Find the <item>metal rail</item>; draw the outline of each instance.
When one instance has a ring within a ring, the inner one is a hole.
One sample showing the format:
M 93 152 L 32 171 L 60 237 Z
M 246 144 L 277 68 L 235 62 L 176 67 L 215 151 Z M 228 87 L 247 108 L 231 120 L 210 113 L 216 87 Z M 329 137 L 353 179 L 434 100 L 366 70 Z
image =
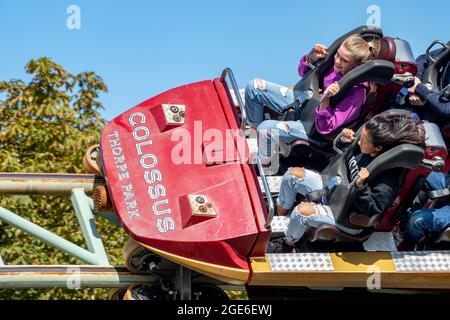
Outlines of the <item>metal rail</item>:
M 34 223 L 23 218 L 19 215 L 4 208 L 0 207 L 0 220 L 5 222 L 43 241 L 60 250 L 77 258 L 85 263 L 96 265 L 105 265 L 109 264 L 106 252 L 104 248 L 103 242 L 97 230 L 94 220 L 92 199 L 85 194 L 85 189 L 79 188 L 70 189 L 72 204 L 85 239 L 88 250 L 85 249 L 71 242 L 52 232 L 41 227 Z M 51 182 L 47 188 L 53 189 Z
M 9 265 L 5 266 L 0 266 L 0 289 L 9 288 L 64 288 L 75 289 L 91 287 L 92 288 L 114 288 L 127 287 L 131 285 L 145 283 L 159 283 L 159 277 L 151 274 L 134 274 L 128 271 L 125 267 L 103 266 L 71 265 L 48 266 L 40 265 L 29 266 L 15 265 Z
M 91 193 L 98 185 L 105 185 L 105 181 L 103 177 L 91 174 L 59 174 L 37 173 L 0 173 L 0 194 L 7 194 L 14 195 L 19 194 L 58 195 L 71 194 L 72 189 L 78 188 L 83 189 L 88 193 Z
M 440 44 L 443 48 L 448 48 L 448 45 L 444 43 L 445 42 L 438 40 L 436 40 L 432 42 L 426 50 L 426 56 L 430 61 L 435 62 L 436 62 L 436 60 L 431 54 L 431 50 L 436 44 Z
M 229 77 L 231 85 L 233 90 L 241 112 L 241 117 L 240 121 L 241 123 L 241 127 L 240 127 L 244 132 L 247 121 L 247 115 L 246 110 L 239 91 L 235 78 L 231 69 L 232 68 L 225 68 L 222 73 L 220 79 L 221 82 L 225 82 L 227 76 Z
M 265 177 L 264 169 L 262 165 L 261 160 L 258 154 L 254 154 L 254 156 L 262 182 L 265 191 L 269 206 L 269 215 L 267 221 L 265 225 L 266 228 L 270 228 L 275 212 L 275 205 L 273 199 L 267 179 L 266 175 Z

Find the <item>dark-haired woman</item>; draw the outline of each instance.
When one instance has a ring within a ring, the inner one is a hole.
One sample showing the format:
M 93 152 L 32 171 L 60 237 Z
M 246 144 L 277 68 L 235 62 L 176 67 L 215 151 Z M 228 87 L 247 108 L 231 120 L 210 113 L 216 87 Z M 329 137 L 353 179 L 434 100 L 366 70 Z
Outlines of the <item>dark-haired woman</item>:
M 355 181 L 356 187 L 352 193 L 353 209 L 358 213 L 370 216 L 384 212 L 392 203 L 399 191 L 399 171 L 394 169 L 388 170 L 374 179 L 370 183 L 366 182 L 369 176 L 366 166 L 376 157 L 386 151 L 400 144 L 407 143 L 423 146 L 424 142 L 422 128 L 417 121 L 407 116 L 391 115 L 378 115 L 366 123 L 362 130 L 358 144 L 361 151 L 347 161 L 349 181 Z M 293 209 L 285 235 L 283 251 L 292 250 L 292 246 L 301 238 L 309 227 L 317 227 L 323 224 L 335 224 L 334 217 L 329 205 L 303 202 Z M 297 193 L 305 195 L 310 192 L 323 189 L 322 178 L 320 174 L 304 168 L 290 168 L 284 175 L 278 199 L 277 215 L 286 215 L 290 208 L 294 205 Z M 355 134 L 351 129 L 344 129 L 341 142 L 346 143 L 354 142 Z

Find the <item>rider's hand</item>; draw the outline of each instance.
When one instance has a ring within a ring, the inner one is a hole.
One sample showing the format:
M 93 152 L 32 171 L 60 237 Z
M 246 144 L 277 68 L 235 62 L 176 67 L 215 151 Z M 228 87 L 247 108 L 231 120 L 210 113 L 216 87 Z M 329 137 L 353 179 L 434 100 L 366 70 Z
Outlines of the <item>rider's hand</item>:
M 340 87 L 338 82 L 336 81 L 337 82 L 332 83 L 324 92 L 320 100 L 320 110 L 326 109 L 329 105 L 329 101 L 332 96 L 334 96 L 340 91 Z
M 327 87 L 323 95 L 329 98 L 336 95 L 340 90 L 340 87 L 338 82 L 337 81 L 333 83 L 328 87 Z
M 416 94 L 410 94 L 409 97 L 409 102 L 414 106 L 421 106 L 425 105 L 425 102 Z
M 342 133 L 342 137 L 341 135 L 340 140 L 342 143 L 352 143 L 355 138 L 355 133 L 353 130 L 346 128 L 344 128 L 341 133 Z
M 328 53 L 328 48 L 320 44 L 316 44 L 312 49 L 308 57 L 309 61 L 312 63 L 314 63 L 318 61 L 318 60 L 326 57 Z
M 359 189 L 360 188 L 364 185 L 366 181 L 369 176 L 369 172 L 365 167 L 361 168 L 358 174 L 359 178 L 358 179 L 356 182 L 356 185 Z
M 369 84 L 370 88 L 369 93 L 376 93 L 378 88 L 378 86 L 374 81 L 370 81 Z

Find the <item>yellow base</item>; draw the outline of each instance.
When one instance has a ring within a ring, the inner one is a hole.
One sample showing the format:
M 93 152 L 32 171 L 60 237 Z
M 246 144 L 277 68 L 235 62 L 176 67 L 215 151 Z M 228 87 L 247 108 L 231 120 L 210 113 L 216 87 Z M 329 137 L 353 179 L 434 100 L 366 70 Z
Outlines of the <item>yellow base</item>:
M 334 271 L 328 271 L 324 272 L 320 271 L 303 271 L 299 272 L 287 271 L 272 271 L 267 256 L 259 258 L 255 258 L 251 259 L 251 267 L 254 272 L 249 284 L 253 285 L 276 286 L 301 286 L 330 288 L 353 287 L 364 287 L 376 289 L 384 288 L 425 289 L 450 289 L 450 273 L 446 272 L 397 272 L 395 266 L 394 262 L 389 252 L 362 252 L 358 253 L 350 252 L 348 253 L 331 253 L 330 257 L 333 265 Z M 379 288 L 373 287 L 379 284 Z

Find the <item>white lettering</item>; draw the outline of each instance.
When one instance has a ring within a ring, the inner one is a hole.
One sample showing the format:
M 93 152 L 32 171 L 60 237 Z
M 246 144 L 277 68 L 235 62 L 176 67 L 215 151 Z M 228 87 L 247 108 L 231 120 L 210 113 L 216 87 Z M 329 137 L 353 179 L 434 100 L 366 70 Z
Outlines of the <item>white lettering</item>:
M 150 186 L 148 188 L 148 192 L 149 196 L 153 199 L 156 199 L 160 197 L 161 196 L 165 196 L 166 194 L 166 190 L 164 186 L 160 184 L 159 184 L 155 186 L 156 187 Z
M 169 214 L 171 213 L 171 209 L 170 208 L 160 211 L 158 207 L 159 206 L 166 204 L 168 204 L 168 200 L 166 199 L 158 201 L 154 203 L 153 202 L 152 209 L 154 213 L 154 214 L 158 215 Z
M 174 230 L 175 228 L 175 224 L 172 218 L 168 217 L 163 218 L 165 219 L 158 219 L 157 222 L 157 227 L 160 232 L 165 233 L 170 230 Z
M 144 114 L 140 112 L 136 112 L 131 115 L 130 116 L 128 120 L 130 125 L 134 127 L 137 123 L 135 122 L 134 118 L 139 117 L 141 119 L 139 123 L 144 124 L 146 122 L 146 118 Z
M 152 145 L 152 141 L 150 140 L 142 142 L 136 144 L 136 148 L 137 152 L 138 155 L 142 155 L 143 154 L 142 150 L 142 146 L 148 145 Z
M 149 171 L 151 172 L 147 171 L 144 173 L 144 177 L 145 181 L 149 184 L 152 184 L 156 182 L 157 181 L 161 181 L 162 179 L 162 178 L 161 174 L 159 170 L 155 169 L 156 170 Z M 149 176 L 150 174 L 150 178 Z
M 141 126 L 134 128 L 132 134 L 135 140 L 140 140 L 138 141 L 144 140 L 148 138 L 150 134 L 150 130 L 146 127 L 144 126 Z M 143 135 L 139 135 L 138 133 L 143 131 L 144 133 Z
M 152 168 L 157 165 L 157 159 L 155 155 L 151 154 L 146 154 L 142 156 L 140 160 L 140 163 L 142 167 L 147 169 Z M 153 160 L 151 164 L 147 164 L 145 161 L 145 159 L 147 159 L 150 158 Z

